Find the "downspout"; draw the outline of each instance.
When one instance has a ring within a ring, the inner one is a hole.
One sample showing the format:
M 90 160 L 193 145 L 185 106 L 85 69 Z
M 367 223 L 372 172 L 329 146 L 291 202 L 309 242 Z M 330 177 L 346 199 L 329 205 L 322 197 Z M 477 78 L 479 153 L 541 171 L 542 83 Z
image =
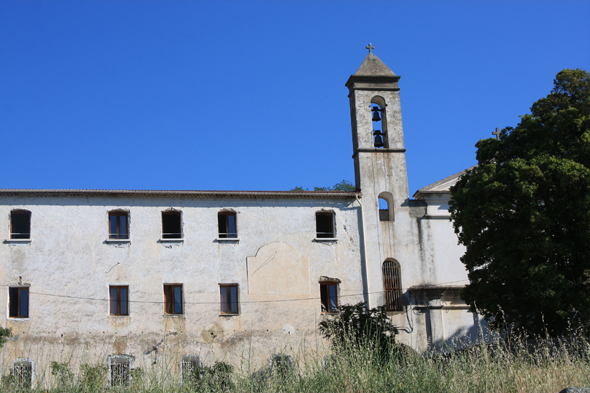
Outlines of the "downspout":
M 360 237 L 362 249 L 362 272 L 364 287 L 363 295 L 367 310 L 370 309 L 369 298 L 369 285 L 367 269 L 367 258 L 365 236 L 364 211 L 363 205 L 360 200 L 359 195 L 356 195 L 356 199 L 360 205 L 361 211 L 361 232 L 362 232 Z

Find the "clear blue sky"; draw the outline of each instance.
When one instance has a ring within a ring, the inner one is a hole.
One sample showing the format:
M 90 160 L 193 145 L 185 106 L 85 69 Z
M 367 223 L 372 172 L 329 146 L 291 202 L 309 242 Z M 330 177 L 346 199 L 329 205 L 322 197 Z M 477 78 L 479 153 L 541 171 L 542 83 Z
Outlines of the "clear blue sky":
M 400 84 L 410 192 L 474 165 L 476 141 L 489 137 L 496 127 L 515 126 L 534 101 L 548 94 L 557 71 L 566 68 L 590 69 L 590 1 L 185 1 L 0 1 L 0 120 L 1 152 L 0 188 L 183 189 L 286 190 L 296 187 L 330 186 L 344 179 L 354 181 L 348 91 L 344 84 L 365 59 L 369 41 L 375 46 L 374 53 L 401 77 Z

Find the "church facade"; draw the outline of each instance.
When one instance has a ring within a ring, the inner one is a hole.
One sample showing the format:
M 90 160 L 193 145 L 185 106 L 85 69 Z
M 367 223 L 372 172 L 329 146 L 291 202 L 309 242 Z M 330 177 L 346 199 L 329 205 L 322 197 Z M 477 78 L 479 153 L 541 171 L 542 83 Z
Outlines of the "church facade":
M 409 198 L 398 77 L 371 52 L 347 83 L 350 100 L 356 191 L 155 191 L 115 190 L 0 190 L 0 280 L 5 289 L 0 291 L 0 300 L 7 310 L 0 318 L 0 326 L 12 328 L 13 336 L 1 350 L 5 365 L 14 373 L 34 377 L 52 361 L 72 360 L 75 364 L 105 362 L 112 382 L 128 377 L 129 370 L 171 364 L 182 375 L 200 364 L 223 360 L 237 364 L 244 359 L 260 363 L 277 354 L 292 355 L 323 342 L 316 329 L 321 320 L 332 317 L 339 305 L 365 302 L 371 307 L 386 305 L 393 323 L 399 328 L 398 340 L 421 351 L 454 346 L 481 338 L 481 322 L 458 297 L 468 275 L 459 260 L 465 249 L 458 245 L 448 210 L 449 190 L 461 173 L 421 189 Z

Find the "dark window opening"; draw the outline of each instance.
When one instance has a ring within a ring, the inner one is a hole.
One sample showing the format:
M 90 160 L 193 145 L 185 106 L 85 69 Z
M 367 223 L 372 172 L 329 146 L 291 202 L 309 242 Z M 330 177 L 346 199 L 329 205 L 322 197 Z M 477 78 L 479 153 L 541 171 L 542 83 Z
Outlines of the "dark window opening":
M 130 379 L 130 360 L 124 357 L 118 358 L 110 358 L 110 378 L 111 386 L 126 386 Z
M 12 376 L 13 376 L 15 385 L 21 389 L 26 390 L 31 389 L 32 385 L 32 379 L 33 369 L 31 361 L 18 361 L 13 364 L 11 372 Z
M 337 312 L 338 302 L 338 292 L 337 294 L 338 287 L 338 283 L 333 282 L 320 283 L 320 291 L 322 308 L 322 312 L 326 312 L 330 313 Z
M 237 238 L 236 217 L 236 213 L 232 212 L 219 212 L 218 215 L 219 234 L 219 238 Z
M 238 314 L 238 284 L 224 284 L 220 286 L 220 309 L 221 313 L 226 314 Z
M 181 219 L 181 212 L 162 212 L 162 239 L 178 239 L 182 238 Z
M 9 287 L 9 317 L 14 318 L 28 318 L 29 314 L 29 287 Z
M 110 315 L 129 315 L 128 303 L 129 305 L 128 292 L 128 286 L 110 286 Z
M 283 378 L 287 376 L 290 371 L 292 367 L 292 363 L 290 355 L 280 354 L 273 354 L 269 359 L 269 365 L 272 372 L 282 376 Z
M 323 213 L 318 212 L 316 215 L 316 238 L 335 238 L 334 229 L 334 224 L 333 213 L 329 212 Z
M 129 239 L 128 220 L 128 212 L 109 212 L 109 239 Z
M 403 311 L 403 304 L 401 290 L 401 271 L 399 263 L 395 261 L 385 261 L 382 268 L 385 294 L 387 309 L 390 311 Z
M 165 314 L 182 314 L 183 312 L 182 286 L 183 284 L 164 284 L 165 306 Z
M 30 230 L 31 212 L 24 210 L 16 210 L 11 212 L 11 230 L 10 239 L 30 239 Z

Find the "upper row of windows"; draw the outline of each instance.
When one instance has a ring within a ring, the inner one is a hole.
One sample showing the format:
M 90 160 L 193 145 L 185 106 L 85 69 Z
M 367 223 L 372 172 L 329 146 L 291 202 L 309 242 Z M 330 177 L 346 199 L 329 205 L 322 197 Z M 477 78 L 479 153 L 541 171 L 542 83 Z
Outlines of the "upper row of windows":
M 10 221 L 11 225 L 10 234 L 10 239 L 30 239 L 31 235 L 31 212 L 27 210 L 12 210 L 10 216 Z M 109 228 L 108 239 L 129 239 L 129 212 L 120 210 L 109 212 L 109 219 L 108 224 Z M 162 239 L 183 239 L 182 227 L 181 211 L 167 211 L 162 213 Z M 222 239 L 237 239 L 238 235 L 237 230 L 237 216 L 235 212 L 227 211 L 222 211 L 218 213 L 218 237 Z M 334 213 L 330 211 L 316 212 L 316 238 L 335 238 Z

